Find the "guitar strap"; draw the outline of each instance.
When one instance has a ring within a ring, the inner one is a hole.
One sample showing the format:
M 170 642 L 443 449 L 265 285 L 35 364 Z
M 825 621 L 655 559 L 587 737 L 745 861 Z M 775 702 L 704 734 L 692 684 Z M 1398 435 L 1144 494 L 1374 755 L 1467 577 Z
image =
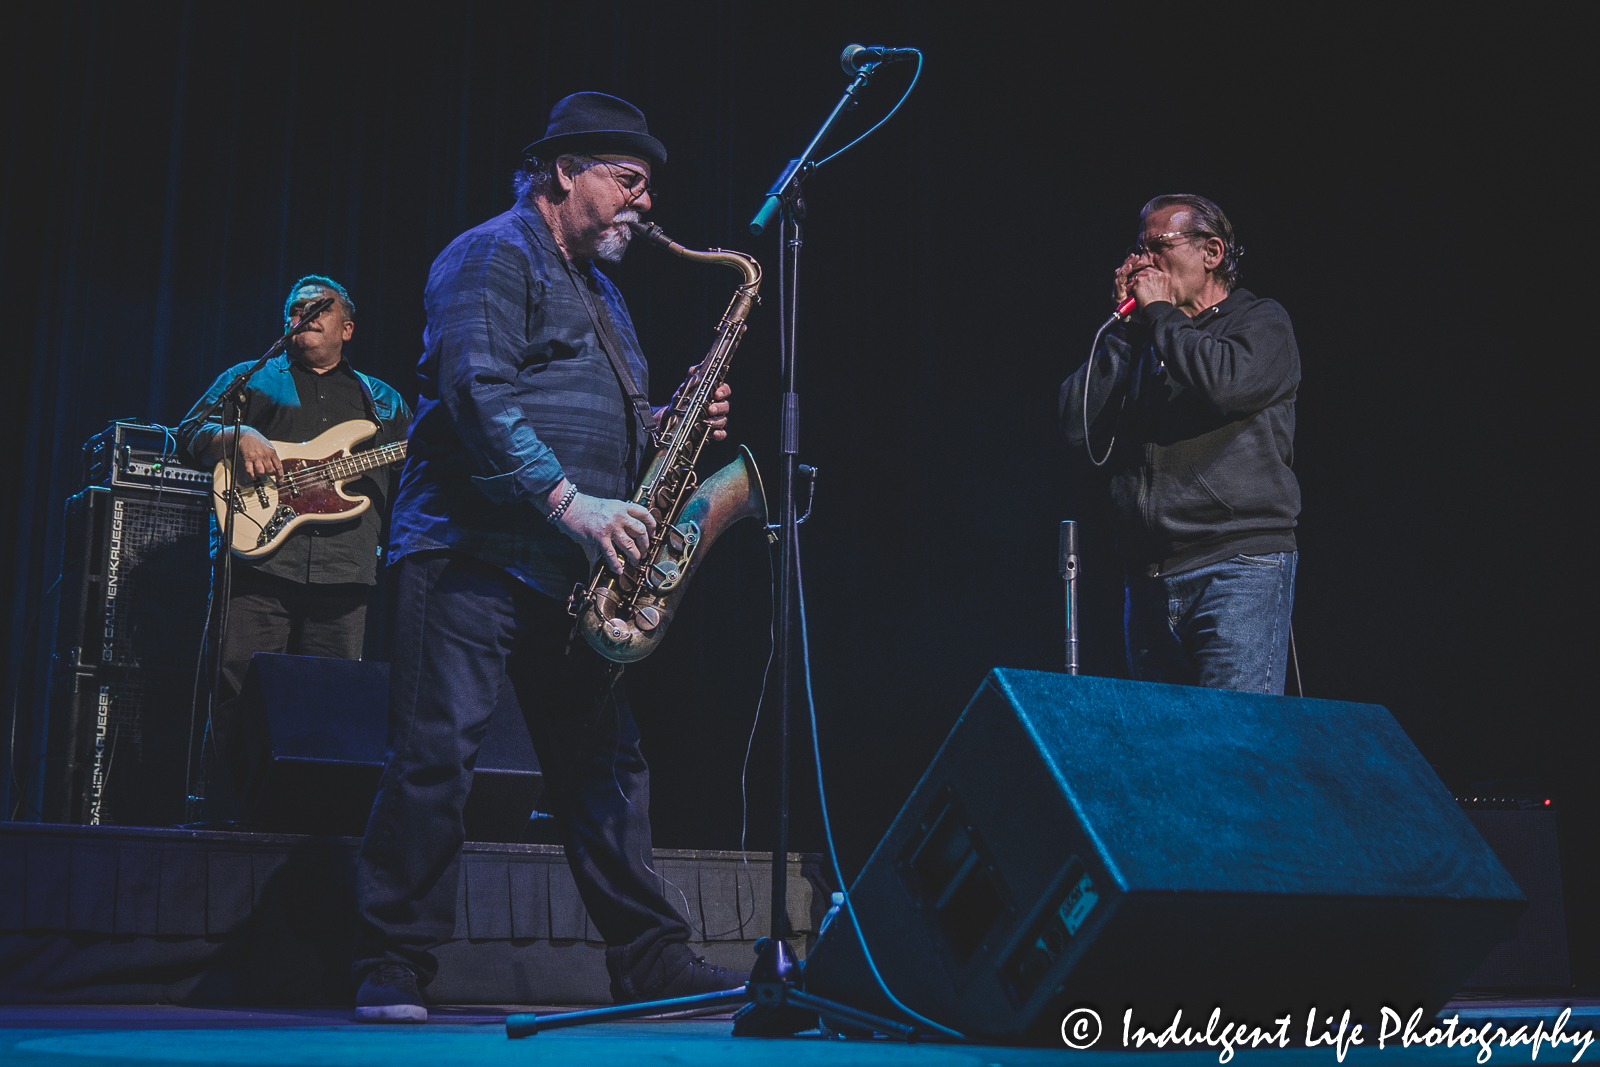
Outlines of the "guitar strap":
M 658 422 L 647 398 L 639 388 L 622 354 L 624 350 L 615 336 L 607 310 L 595 300 L 582 273 L 568 263 L 567 268 L 599 338 L 602 349 L 608 357 L 624 392 L 631 404 L 643 434 L 643 441 L 651 441 Z
M 516 221 L 534 241 L 555 255 L 561 262 L 577 291 L 599 339 L 601 348 L 607 356 L 624 394 L 630 402 L 645 442 L 653 441 L 658 422 L 647 398 L 637 384 L 622 354 L 624 350 L 613 332 L 609 316 L 604 308 L 597 305 L 588 286 L 588 277 L 574 267 L 571 261 L 551 247 L 534 226 L 519 213 Z
M 381 446 L 390 442 L 383 441 L 385 427 L 377 412 L 375 398 L 368 383 L 363 375 L 352 367 L 354 373 L 362 394 L 364 407 L 371 422 L 378 427 L 378 432 L 367 446 L 359 451 L 364 451 Z

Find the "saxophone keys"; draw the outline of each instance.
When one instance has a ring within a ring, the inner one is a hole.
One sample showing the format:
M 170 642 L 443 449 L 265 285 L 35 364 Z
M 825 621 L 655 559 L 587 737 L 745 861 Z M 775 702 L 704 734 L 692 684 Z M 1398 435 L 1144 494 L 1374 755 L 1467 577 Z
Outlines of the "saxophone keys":
M 660 593 L 671 589 L 677 582 L 681 572 L 677 562 L 670 560 L 661 560 L 649 567 L 650 586 Z
M 639 629 L 647 632 L 655 629 L 661 622 L 661 613 L 658 608 L 651 606 L 641 606 L 635 613 L 634 620 Z
M 607 637 L 614 642 L 626 643 L 639 634 L 639 630 L 634 627 L 620 617 L 614 617 L 604 621 L 603 629 Z
M 668 527 L 667 536 L 667 543 L 670 550 L 675 554 L 680 555 L 691 549 L 700 537 L 700 529 L 696 523 L 690 521 Z

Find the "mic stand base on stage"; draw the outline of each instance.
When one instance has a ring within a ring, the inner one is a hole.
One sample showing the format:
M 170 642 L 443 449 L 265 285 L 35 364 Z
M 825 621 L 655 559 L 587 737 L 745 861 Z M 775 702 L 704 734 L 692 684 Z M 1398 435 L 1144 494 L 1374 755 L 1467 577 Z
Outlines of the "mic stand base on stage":
M 791 1036 L 816 1026 L 819 1015 L 902 1040 L 914 1041 L 920 1036 L 916 1028 L 804 992 L 799 964 L 785 942 L 765 937 L 756 943 L 757 959 L 747 986 L 725 991 L 541 1016 L 536 1013 L 512 1014 L 505 1021 L 509 1038 L 532 1036 L 546 1030 L 609 1021 L 714 1009 L 742 1003 L 746 1006 L 735 1015 L 734 1036 Z

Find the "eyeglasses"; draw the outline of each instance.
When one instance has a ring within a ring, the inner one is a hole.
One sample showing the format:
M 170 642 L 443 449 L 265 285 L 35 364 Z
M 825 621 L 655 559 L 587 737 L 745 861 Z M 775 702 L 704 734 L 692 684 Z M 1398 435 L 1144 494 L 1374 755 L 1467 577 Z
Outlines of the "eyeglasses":
M 658 195 L 656 190 L 650 183 L 648 177 L 644 173 L 614 161 L 589 157 L 593 163 L 606 166 L 612 177 L 623 191 L 629 205 L 644 195 L 648 195 L 654 200 Z
M 1214 236 L 1205 231 L 1174 231 L 1166 233 L 1151 235 L 1148 239 L 1142 238 L 1134 245 L 1129 247 L 1126 254 L 1130 256 L 1156 255 L 1169 250 L 1175 242 L 1170 239 L 1197 236 L 1209 237 Z

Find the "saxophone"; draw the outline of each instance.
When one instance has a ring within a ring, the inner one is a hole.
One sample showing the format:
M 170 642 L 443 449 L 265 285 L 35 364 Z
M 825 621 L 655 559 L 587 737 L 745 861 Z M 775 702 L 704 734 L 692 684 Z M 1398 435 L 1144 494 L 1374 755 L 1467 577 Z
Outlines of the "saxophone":
M 707 356 L 673 398 L 654 435 L 656 451 L 630 501 L 650 510 L 657 524 L 646 552 L 619 577 L 600 563 L 588 584 L 576 586 L 567 607 L 576 618 L 575 630 L 602 656 L 621 665 L 641 660 L 655 650 L 670 625 L 691 577 L 713 542 L 730 525 L 748 516 L 766 523 L 767 507 L 758 469 L 748 448 L 740 445 L 740 457 L 700 483 L 694 466 L 712 430 L 703 422 L 718 386 L 722 383 L 746 327 L 745 321 L 758 297 L 762 269 L 750 255 L 724 250 L 692 251 L 674 242 L 655 223 L 629 222 L 634 234 L 683 258 L 696 262 L 721 264 L 740 272 L 743 279 L 717 328 L 715 340 Z

